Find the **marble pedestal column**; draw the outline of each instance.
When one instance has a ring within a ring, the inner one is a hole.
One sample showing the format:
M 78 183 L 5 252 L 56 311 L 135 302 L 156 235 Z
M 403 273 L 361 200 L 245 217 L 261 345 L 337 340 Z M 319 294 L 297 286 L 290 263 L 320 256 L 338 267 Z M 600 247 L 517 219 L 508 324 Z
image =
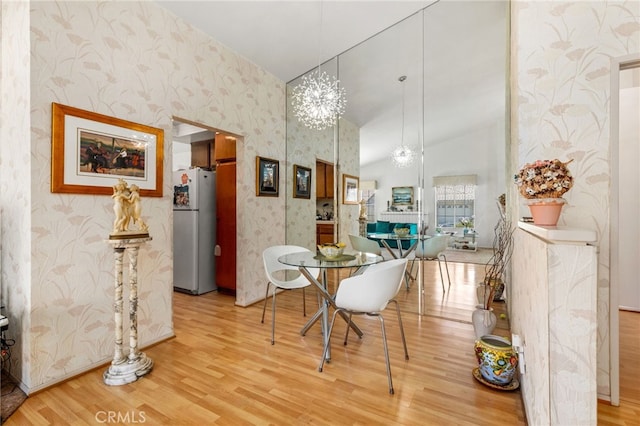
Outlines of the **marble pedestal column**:
M 115 292 L 114 296 L 115 344 L 114 357 L 109 367 L 103 375 L 104 383 L 108 385 L 121 385 L 130 383 L 135 381 L 140 377 L 150 372 L 153 367 L 153 361 L 143 353 L 138 351 L 137 322 L 137 308 L 138 304 L 137 285 L 137 259 L 140 246 L 151 239 L 150 236 L 133 238 L 111 239 L 107 242 L 114 248 L 115 266 Z M 130 322 L 129 339 L 129 353 L 125 356 L 123 348 L 123 268 L 125 251 L 128 255 L 129 263 L 129 318 Z
M 359 235 L 366 238 L 367 236 L 367 218 L 360 218 L 358 219 L 359 223 Z

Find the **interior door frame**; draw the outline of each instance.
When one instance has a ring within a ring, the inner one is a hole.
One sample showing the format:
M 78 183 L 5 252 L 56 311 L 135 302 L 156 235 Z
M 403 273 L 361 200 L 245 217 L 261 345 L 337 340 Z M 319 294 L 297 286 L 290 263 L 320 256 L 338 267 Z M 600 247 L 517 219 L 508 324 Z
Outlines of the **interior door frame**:
M 640 54 L 633 54 L 611 59 L 610 75 L 611 74 L 610 112 L 611 168 L 610 219 L 610 239 L 609 264 L 610 268 L 609 297 L 609 329 L 610 343 L 609 347 L 610 367 L 609 373 L 610 391 L 610 403 L 615 406 L 620 406 L 620 374 L 619 351 L 620 340 L 619 329 L 619 282 L 620 270 L 618 245 L 614 243 L 618 238 L 620 232 L 619 217 L 619 180 L 618 176 L 620 151 L 619 142 L 619 131 L 620 71 L 631 68 L 640 67 Z

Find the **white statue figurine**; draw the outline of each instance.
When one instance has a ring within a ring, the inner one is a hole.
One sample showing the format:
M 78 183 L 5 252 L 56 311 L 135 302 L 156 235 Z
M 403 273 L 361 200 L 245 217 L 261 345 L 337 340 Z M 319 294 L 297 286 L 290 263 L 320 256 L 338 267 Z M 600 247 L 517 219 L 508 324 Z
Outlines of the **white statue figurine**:
M 367 210 L 366 201 L 363 197 L 359 202 L 360 206 L 360 210 L 359 219 L 367 219 Z
M 130 221 L 137 225 L 139 231 L 148 235 L 148 227 L 141 217 L 141 204 L 140 200 L 139 187 L 134 184 L 129 188 L 126 182 L 121 177 L 113 187 L 114 192 L 112 196 L 114 200 L 114 207 L 115 218 L 113 228 L 112 235 L 119 234 L 128 234 L 132 232 L 128 229 Z

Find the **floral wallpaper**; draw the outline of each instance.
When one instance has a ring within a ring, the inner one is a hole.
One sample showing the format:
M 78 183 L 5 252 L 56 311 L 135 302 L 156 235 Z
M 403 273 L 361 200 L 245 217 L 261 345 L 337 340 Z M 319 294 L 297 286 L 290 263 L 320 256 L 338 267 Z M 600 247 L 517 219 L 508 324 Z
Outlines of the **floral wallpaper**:
M 517 170 L 522 164 L 540 159 L 574 160 L 569 166 L 575 180 L 573 188 L 563 197 L 569 202 L 562 214 L 560 224 L 595 230 L 598 238 L 597 341 L 597 371 L 598 396 L 606 399 L 610 395 L 609 358 L 609 266 L 610 132 L 610 92 L 611 76 L 610 59 L 640 52 L 640 1 L 531 2 L 517 1 L 512 3 L 512 125 L 511 170 Z M 525 291 L 518 286 L 524 279 L 522 266 L 514 263 L 512 292 Z M 524 213 L 515 186 L 511 184 L 510 195 L 511 205 L 518 217 Z M 517 328 L 522 326 L 514 319 L 511 326 Z
M 114 336 L 113 313 L 113 253 L 106 241 L 113 219 L 111 197 L 82 194 L 54 194 L 50 192 L 51 130 L 51 102 L 55 102 L 164 129 L 165 134 L 164 197 L 143 199 L 143 215 L 153 239 L 142 247 L 138 264 L 139 294 L 138 322 L 140 347 L 172 337 L 172 215 L 170 169 L 172 116 L 204 124 L 243 136 L 237 154 L 238 259 L 257 258 L 265 247 L 284 241 L 284 198 L 255 197 L 255 155 L 284 159 L 284 83 L 202 34 L 152 2 L 32 2 L 23 7 L 20 24 L 31 22 L 11 36 L 17 48 L 31 44 L 30 52 L 14 52 L 22 62 L 16 73 L 16 84 L 30 77 L 30 88 L 15 86 L 31 97 L 13 101 L 23 111 L 13 133 L 26 143 L 7 159 L 12 170 L 2 173 L 16 183 L 17 208 L 3 210 L 3 241 L 21 241 L 13 255 L 3 253 L 3 282 L 13 282 L 8 302 L 22 354 L 14 357 L 15 368 L 27 391 L 34 391 L 109 361 L 112 355 Z M 259 262 L 248 262 L 252 267 L 238 267 L 236 304 L 245 305 L 260 298 L 264 290 L 263 273 Z M 21 135 L 21 126 L 30 121 L 30 135 Z
M 30 209 L 34 198 L 31 192 L 32 183 L 29 165 L 31 160 L 30 106 L 29 101 L 30 90 L 29 61 L 29 4 L 25 2 L 2 2 L 0 9 L 0 33 L 2 74 L 0 80 L 0 97 L 2 101 L 0 112 L 0 216 L 2 243 L 0 248 L 1 298 L 3 309 L 1 313 L 9 318 L 9 328 L 6 333 L 19 332 L 21 326 L 28 329 L 30 323 L 29 308 L 31 301 L 31 292 L 29 286 L 24 284 L 31 281 L 31 271 L 30 252 L 32 248 L 32 240 L 24 237 L 30 234 L 31 224 Z M 19 377 L 31 363 L 31 357 L 27 350 L 30 337 L 17 339 L 12 351 L 11 373 Z M 23 367 L 17 362 L 20 357 L 23 361 Z

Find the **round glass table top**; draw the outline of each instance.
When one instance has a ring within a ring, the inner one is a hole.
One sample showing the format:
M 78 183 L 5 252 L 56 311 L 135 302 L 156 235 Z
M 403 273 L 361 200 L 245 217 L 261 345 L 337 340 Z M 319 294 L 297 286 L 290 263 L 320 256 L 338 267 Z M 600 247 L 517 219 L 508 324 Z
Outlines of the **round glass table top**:
M 312 252 L 300 252 L 298 253 L 292 253 L 284 255 L 278 258 L 278 261 L 284 264 L 292 266 L 310 268 L 348 268 L 366 266 L 384 261 L 384 257 L 370 253 L 358 252 L 346 253 L 336 259 L 330 259 L 326 258 L 320 254 L 315 254 Z

